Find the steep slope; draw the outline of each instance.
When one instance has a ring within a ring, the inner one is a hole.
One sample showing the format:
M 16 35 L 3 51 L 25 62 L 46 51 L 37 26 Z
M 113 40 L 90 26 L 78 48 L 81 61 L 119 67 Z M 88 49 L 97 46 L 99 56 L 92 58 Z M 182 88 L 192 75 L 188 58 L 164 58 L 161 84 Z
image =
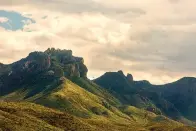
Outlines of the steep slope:
M 76 77 L 72 77 L 71 80 L 74 83 L 78 85 L 84 89 L 90 92 L 95 95 L 96 95 L 109 102 L 110 104 L 114 106 L 118 106 L 121 105 L 120 101 L 108 92 L 108 91 L 96 84 L 92 81 L 88 79 L 83 78 L 79 77 L 81 78 Z
M 49 94 L 45 95 L 38 99 L 32 100 L 36 103 L 37 103 L 50 107 L 59 109 L 63 111 L 67 111 L 77 116 L 84 117 L 93 117 L 93 115 L 110 116 L 118 117 L 118 116 L 122 117 L 126 117 L 125 115 L 120 112 L 106 100 L 101 97 L 98 96 L 89 92 L 84 89 L 73 83 L 69 80 L 65 78 L 62 84 L 58 87 L 54 91 Z
M 155 112 L 153 113 L 161 114 L 161 113 L 148 96 L 153 97 L 154 93 L 149 90 L 150 87 L 151 89 L 151 84 L 145 81 L 136 82 L 132 79 L 130 80 L 128 76 L 130 76 L 130 74 L 127 76 L 126 76 L 121 72 L 123 71 L 120 71 L 116 72 L 108 72 L 103 75 L 95 80 L 93 81 L 96 83 L 102 87 L 103 87 L 113 94 L 115 96 L 124 104 L 126 104 L 134 106 L 148 110 Z

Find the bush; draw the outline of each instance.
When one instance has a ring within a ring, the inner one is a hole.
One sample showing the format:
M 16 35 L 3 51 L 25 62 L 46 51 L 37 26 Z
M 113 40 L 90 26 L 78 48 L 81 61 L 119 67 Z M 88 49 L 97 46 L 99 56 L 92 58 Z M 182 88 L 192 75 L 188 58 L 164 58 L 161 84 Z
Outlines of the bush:
M 101 113 L 103 114 L 101 115 L 108 116 L 109 116 L 109 113 L 106 111 L 105 111 Z
M 102 111 L 97 107 L 92 107 L 91 110 L 94 114 L 99 115 L 103 114 L 102 113 Z
M 110 104 L 105 101 L 102 101 L 102 105 L 106 108 L 110 110 L 112 109 L 110 108 L 112 108 Z
M 109 116 L 109 113 L 106 111 L 101 110 L 99 107 L 92 107 L 91 110 L 94 114 L 99 115 Z

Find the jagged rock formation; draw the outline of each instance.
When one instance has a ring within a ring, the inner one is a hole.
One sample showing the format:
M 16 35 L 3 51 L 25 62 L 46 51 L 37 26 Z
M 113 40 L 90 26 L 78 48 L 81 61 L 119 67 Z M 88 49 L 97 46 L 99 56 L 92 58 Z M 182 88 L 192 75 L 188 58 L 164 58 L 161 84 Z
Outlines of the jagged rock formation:
M 43 78 L 48 78 L 52 80 L 52 79 L 59 78 L 63 76 L 68 77 L 82 77 L 86 78 L 87 72 L 88 72 L 87 68 L 84 64 L 84 62 L 83 58 L 73 56 L 71 50 L 63 50 L 51 48 L 50 48 L 43 52 L 33 52 L 29 54 L 26 58 L 20 60 L 9 65 L 0 64 L 0 87 L 2 91 L 0 93 L 3 94 L 12 90 L 17 89 L 17 87 L 25 83 L 29 83 L 33 81 L 33 79 L 39 79 L 36 77 Z
M 52 66 L 57 67 L 61 67 L 63 69 L 65 77 L 66 76 L 71 77 L 75 76 L 78 77 L 86 77 L 88 70 L 87 68 L 84 64 L 84 59 L 80 57 L 75 57 L 72 55 L 72 51 L 70 50 L 58 50 L 60 49 L 55 50 L 54 48 L 48 49 L 44 52 L 49 55 L 51 59 Z

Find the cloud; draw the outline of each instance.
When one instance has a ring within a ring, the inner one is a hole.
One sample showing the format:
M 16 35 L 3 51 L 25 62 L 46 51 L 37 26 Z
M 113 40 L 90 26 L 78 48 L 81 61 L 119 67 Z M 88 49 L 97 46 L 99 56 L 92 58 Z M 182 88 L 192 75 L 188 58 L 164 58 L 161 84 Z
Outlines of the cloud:
M 5 17 L 0 17 L 0 23 L 4 23 L 8 21 L 9 20 Z
M 6 6 L 4 5 L 8 6 L 7 5 L 11 6 L 15 5 L 19 5 L 23 4 L 28 3 L 28 0 L 16 0 L 18 1 L 10 0 L 5 0 L 7 1 L 1 0 L 0 3 L 1 6 Z
M 182 0 L 169 0 L 169 2 L 173 3 L 177 3 L 181 1 Z
M 26 56 L 29 52 L 37 50 L 43 51 L 49 47 L 72 49 L 75 55 L 84 57 L 89 70 L 88 77 L 97 77 L 107 71 L 116 71 L 122 69 L 127 73 L 131 72 L 136 80 L 146 79 L 154 83 L 164 83 L 173 81 L 183 76 L 194 76 L 196 72 L 194 57 L 195 57 L 195 44 L 196 42 L 194 38 L 196 29 L 195 7 L 196 3 L 194 0 L 184 1 L 180 0 L 176 1 L 172 0 L 147 0 L 143 1 L 115 0 L 85 0 L 81 1 L 75 0 L 70 1 L 66 0 L 32 0 L 34 1 L 21 0 L 13 2 L 9 1 L 0 1 L 0 6 L 2 10 L 17 12 L 24 16 L 32 19 L 37 22 L 33 24 L 25 25 L 23 31 L 19 30 L 15 31 L 6 31 L 0 27 L 0 60 L 5 63 L 10 63 L 21 58 Z

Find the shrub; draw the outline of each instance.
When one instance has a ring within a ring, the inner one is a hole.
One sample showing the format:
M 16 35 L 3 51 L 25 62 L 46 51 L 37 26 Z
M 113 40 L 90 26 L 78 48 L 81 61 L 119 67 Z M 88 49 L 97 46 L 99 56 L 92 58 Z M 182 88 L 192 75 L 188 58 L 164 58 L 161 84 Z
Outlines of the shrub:
M 102 113 L 102 111 L 97 107 L 92 107 L 91 110 L 94 114 L 99 115 L 103 114 Z
M 109 113 L 106 111 L 105 111 L 101 113 L 103 114 L 101 115 L 108 116 L 109 116 Z
M 110 104 L 105 101 L 102 101 L 102 105 L 106 108 L 110 110 L 112 109 L 110 108 L 112 108 Z

